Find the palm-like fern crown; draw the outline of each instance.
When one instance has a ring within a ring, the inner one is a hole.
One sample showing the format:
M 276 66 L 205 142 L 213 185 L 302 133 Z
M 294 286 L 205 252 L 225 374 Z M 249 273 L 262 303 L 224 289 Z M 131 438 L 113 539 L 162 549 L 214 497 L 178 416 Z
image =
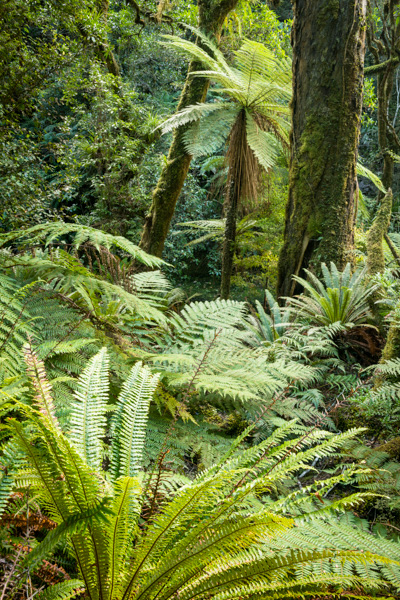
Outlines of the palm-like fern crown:
M 265 290 L 266 301 L 269 311 L 269 315 L 264 309 L 260 302 L 256 300 L 257 316 L 250 315 L 245 322 L 245 327 L 249 333 L 248 342 L 251 346 L 270 345 L 287 332 L 291 326 L 290 319 L 290 312 L 288 308 L 281 308 L 270 292 Z
M 168 45 L 202 63 L 207 69 L 191 73 L 194 76 L 207 78 L 218 85 L 217 92 L 228 99 L 207 103 L 202 103 L 187 107 L 166 121 L 162 126 L 163 134 L 180 126 L 189 125 L 184 134 L 184 139 L 187 151 L 194 156 L 213 153 L 226 143 L 228 137 L 230 147 L 237 144 L 238 136 L 235 132 L 235 124 L 239 123 L 241 118 L 245 133 L 245 145 L 251 149 L 253 158 L 265 169 L 270 169 L 274 165 L 280 146 L 288 147 L 289 111 L 287 104 L 291 95 L 291 68 L 289 59 L 279 59 L 268 49 L 261 44 L 247 40 L 235 54 L 235 66 L 230 66 L 218 48 L 199 31 L 194 32 L 200 37 L 208 52 L 195 44 L 174 36 L 168 36 Z M 252 196 L 255 192 L 249 184 L 244 195 Z M 233 159 L 227 152 L 231 168 Z
M 365 270 L 359 271 L 352 274 L 351 265 L 347 264 L 343 272 L 338 271 L 337 267 L 332 262 L 329 269 L 325 264 L 321 265 L 323 276 L 322 280 L 306 269 L 308 280 L 294 276 L 295 281 L 301 284 L 308 294 L 288 299 L 292 311 L 299 316 L 305 318 L 318 325 L 331 325 L 335 323 L 340 323 L 347 328 L 357 325 L 366 325 L 366 321 L 371 315 L 368 300 L 378 286 L 367 286 L 365 282 Z

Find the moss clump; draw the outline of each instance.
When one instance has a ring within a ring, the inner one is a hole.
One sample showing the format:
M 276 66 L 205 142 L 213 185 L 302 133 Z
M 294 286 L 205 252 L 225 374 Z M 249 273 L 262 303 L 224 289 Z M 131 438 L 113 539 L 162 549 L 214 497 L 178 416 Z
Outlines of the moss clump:
M 384 452 L 388 454 L 393 458 L 397 460 L 400 460 L 400 437 L 396 437 L 388 442 L 380 446 L 379 446 L 378 450 Z
M 382 356 L 382 360 L 385 361 L 400 357 L 400 329 L 398 325 L 392 324 L 390 327 L 385 347 Z
M 334 418 L 335 425 L 338 430 L 345 431 L 362 426 L 368 428 L 368 436 L 378 438 L 382 431 L 382 424 L 379 418 L 375 417 L 368 417 L 365 408 L 356 401 L 352 401 L 340 407 L 335 411 Z

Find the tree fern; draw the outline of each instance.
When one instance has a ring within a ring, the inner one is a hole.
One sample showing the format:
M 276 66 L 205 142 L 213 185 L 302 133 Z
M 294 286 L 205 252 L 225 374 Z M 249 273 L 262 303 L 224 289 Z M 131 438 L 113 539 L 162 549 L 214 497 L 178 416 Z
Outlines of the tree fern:
M 226 187 L 226 211 L 225 234 L 222 258 L 221 298 L 225 299 L 229 297 L 230 283 L 236 234 L 236 223 L 239 204 L 256 198 L 259 192 L 258 185 L 260 168 L 268 170 L 275 165 L 279 152 L 289 146 L 288 126 L 289 109 L 287 105 L 291 95 L 290 63 L 286 60 L 280 60 L 269 50 L 260 44 L 246 40 L 236 53 L 234 66 L 229 66 L 219 49 L 199 31 L 195 33 L 208 48 L 208 53 L 192 42 L 168 35 L 168 45 L 189 56 L 203 65 L 205 70 L 192 72 L 190 76 L 206 78 L 217 84 L 219 94 L 229 98 L 228 102 L 203 103 L 187 107 L 165 121 L 161 128 L 164 133 L 185 125 L 183 139 L 187 153 L 193 156 L 209 155 L 227 145 L 226 160 L 228 167 Z

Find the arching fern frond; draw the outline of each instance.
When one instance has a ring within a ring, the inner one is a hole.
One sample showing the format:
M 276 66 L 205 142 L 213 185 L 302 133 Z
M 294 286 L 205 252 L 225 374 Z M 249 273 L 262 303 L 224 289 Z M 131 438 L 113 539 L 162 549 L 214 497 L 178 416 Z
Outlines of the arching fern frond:
M 119 250 L 141 263 L 149 267 L 159 267 L 165 262 L 156 257 L 149 255 L 127 239 L 121 236 L 115 236 L 98 229 L 74 223 L 68 223 L 60 221 L 51 222 L 51 223 L 41 224 L 21 231 L 21 230 L 5 234 L 0 234 L 0 247 L 6 246 L 11 242 L 17 242 L 23 246 L 30 247 L 43 244 L 47 247 L 51 245 L 56 246 L 64 246 L 62 239 L 63 236 L 72 236 L 72 243 L 69 244 L 76 250 L 88 243 L 98 250 L 103 247 L 109 250 Z

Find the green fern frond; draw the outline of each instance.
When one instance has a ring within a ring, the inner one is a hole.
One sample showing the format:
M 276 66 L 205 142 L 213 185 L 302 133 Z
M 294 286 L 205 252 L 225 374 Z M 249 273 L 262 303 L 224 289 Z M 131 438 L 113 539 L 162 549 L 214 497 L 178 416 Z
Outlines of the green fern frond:
M 143 448 L 145 439 L 149 406 L 159 381 L 159 375 L 152 375 L 150 371 L 139 362 L 132 369 L 123 386 L 117 402 L 117 406 L 112 423 L 112 455 L 111 472 L 114 479 L 121 477 L 132 476 L 136 475 L 140 468 L 142 462 Z
M 160 126 L 163 134 L 165 134 L 177 128 L 190 124 L 210 115 L 215 112 L 219 115 L 222 110 L 222 115 L 227 111 L 232 110 L 232 107 L 230 103 L 222 102 L 216 102 L 207 104 L 205 103 L 190 105 L 163 122 Z
M 15 280 L 0 273 L 0 357 L 1 361 L 0 372 L 6 376 L 16 376 L 21 372 L 23 361 L 21 349 L 28 335 L 34 335 L 34 329 L 32 325 L 32 319 L 27 306 L 27 298 L 29 298 L 29 292 L 30 286 L 26 286 L 20 290 Z
M 367 320 L 371 315 L 368 300 L 377 288 L 377 286 L 366 285 L 364 281 L 365 270 L 356 272 L 352 276 L 349 263 L 343 272 L 339 272 L 332 262 L 329 270 L 324 264 L 322 267 L 324 281 L 320 280 L 310 271 L 306 270 L 308 280 L 294 276 L 295 281 L 301 284 L 308 294 L 287 300 L 292 311 L 307 318 L 312 322 L 318 325 L 331 325 L 338 322 L 346 328 L 350 328 L 356 325 L 368 325 Z
M 211 113 L 206 111 L 195 123 L 184 132 L 183 137 L 186 151 L 195 158 L 211 155 L 221 148 L 225 146 L 227 140 L 231 129 L 238 115 L 239 110 L 236 105 L 227 103 L 223 110 L 213 111 Z M 209 107 L 209 104 L 204 105 Z
M 73 444 L 87 464 L 95 468 L 99 468 L 102 460 L 102 439 L 105 435 L 106 417 L 109 384 L 108 379 L 109 360 L 106 348 L 104 348 L 93 357 L 79 379 L 77 389 L 75 393 L 75 402 L 72 408 L 70 419 L 71 426 L 70 437 Z
M 0 519 L 6 507 L 13 488 L 15 478 L 22 466 L 23 460 L 23 454 L 16 444 L 14 440 L 8 440 L 10 441 L 2 443 L 0 461 Z
M 5 234 L 0 234 L 0 248 L 12 242 L 18 241 L 21 245 L 34 246 L 38 244 L 45 244 L 46 247 L 52 245 L 63 245 L 61 240 L 63 236 L 74 236 L 72 245 L 76 250 L 88 243 L 98 250 L 103 247 L 109 250 L 115 249 L 120 250 L 139 262 L 149 267 L 160 267 L 164 262 L 159 258 L 149 255 L 127 239 L 121 236 L 115 236 L 95 228 L 74 223 L 68 223 L 59 221 L 37 225 L 22 231 L 17 231 Z
M 107 530 L 110 559 L 110 572 L 108 584 L 108 597 L 112 599 L 116 598 L 118 593 L 121 589 L 121 581 L 126 573 L 126 558 L 130 553 L 130 549 L 135 536 L 138 532 L 138 523 L 141 507 L 140 500 L 140 496 L 142 489 L 137 480 L 131 477 L 122 477 L 115 482 L 114 487 L 114 496 L 112 508 L 112 515 Z
M 356 169 L 357 175 L 361 176 L 366 178 L 373 183 L 378 190 L 385 194 L 388 193 L 384 186 L 380 178 L 374 173 L 369 169 L 363 165 L 359 160 L 356 165 Z
M 70 580 L 58 583 L 55 584 L 38 593 L 36 596 L 36 600 L 68 600 L 75 597 L 80 594 L 84 588 L 83 582 L 79 580 L 74 579 L 70 579 Z
M 267 171 L 273 167 L 276 162 L 277 157 L 279 153 L 279 147 L 275 137 L 271 133 L 264 131 L 257 124 L 252 117 L 250 113 L 247 113 L 246 125 L 247 141 L 254 154 L 259 162 Z

